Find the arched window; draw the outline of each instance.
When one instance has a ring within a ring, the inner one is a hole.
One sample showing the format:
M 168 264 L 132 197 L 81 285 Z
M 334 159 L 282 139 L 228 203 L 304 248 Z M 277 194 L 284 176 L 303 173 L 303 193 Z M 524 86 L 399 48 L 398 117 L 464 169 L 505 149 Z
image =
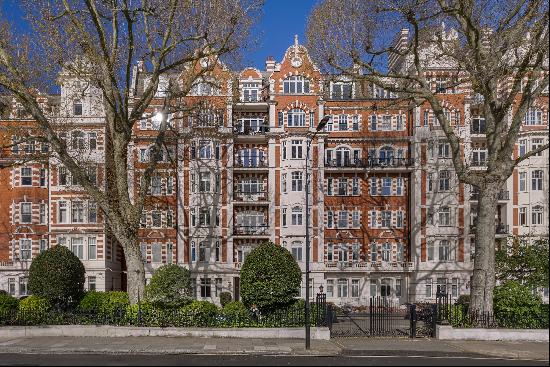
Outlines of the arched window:
M 291 127 L 301 127 L 305 126 L 305 113 L 303 110 L 299 109 L 293 109 L 288 112 L 288 126 Z
M 296 76 L 291 76 L 287 78 L 283 81 L 283 89 L 285 94 L 304 94 L 310 92 L 310 84 L 309 80 L 304 78 L 303 76 L 295 75 Z
M 387 146 L 380 148 L 379 155 L 379 163 L 382 165 L 388 165 L 392 164 L 394 153 L 394 149 L 391 147 Z

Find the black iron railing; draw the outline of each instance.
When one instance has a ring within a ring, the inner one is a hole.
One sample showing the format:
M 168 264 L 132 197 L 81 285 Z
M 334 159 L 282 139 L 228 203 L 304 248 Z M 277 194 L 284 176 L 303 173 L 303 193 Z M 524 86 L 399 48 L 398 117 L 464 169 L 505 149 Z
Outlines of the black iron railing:
M 264 190 L 260 191 L 234 191 L 234 200 L 237 201 L 251 202 L 260 201 L 267 201 L 268 199 L 268 192 L 267 190 Z
M 238 225 L 234 227 L 234 235 L 268 235 L 269 233 L 269 226 L 265 225 L 253 226 L 238 226 Z
M 264 134 L 270 131 L 269 126 L 264 125 L 256 126 L 246 126 L 236 125 L 238 126 L 234 126 L 234 131 L 236 134 L 243 135 L 257 135 Z
M 397 167 L 408 167 L 414 165 L 414 160 L 411 158 L 352 158 L 348 159 L 333 159 L 329 160 L 327 159 L 325 163 L 327 167 L 338 167 L 361 168 L 374 168 Z

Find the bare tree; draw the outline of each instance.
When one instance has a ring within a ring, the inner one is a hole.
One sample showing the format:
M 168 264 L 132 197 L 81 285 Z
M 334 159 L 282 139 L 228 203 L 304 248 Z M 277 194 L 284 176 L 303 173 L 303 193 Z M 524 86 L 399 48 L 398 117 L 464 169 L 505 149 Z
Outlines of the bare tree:
M 473 282 L 472 280 L 470 312 L 492 312 L 493 289 L 495 282 L 495 238 L 494 223 L 499 189 L 510 176 L 518 163 L 548 148 L 548 143 L 520 157 L 514 156 L 514 148 L 526 111 L 541 98 L 541 93 L 548 85 L 548 2 L 541 0 L 510 0 L 497 2 L 482 0 L 393 0 L 384 2 L 355 0 L 325 0 L 315 7 L 309 19 L 307 34 L 310 50 L 317 63 L 329 72 L 349 75 L 395 92 L 403 99 L 408 99 L 416 105 L 427 103 L 433 111 L 451 146 L 453 165 L 460 182 L 475 186 L 479 191 Z M 445 113 L 438 89 L 434 88 L 429 73 L 430 65 L 438 64 L 455 72 L 446 87 L 459 88 L 476 103 L 486 120 L 487 168 L 482 171 L 472 169 L 464 155 L 463 146 L 455 128 Z M 404 27 L 409 28 L 409 36 L 406 42 L 395 42 L 394 36 Z M 443 23 L 451 29 L 450 34 L 442 31 Z
M 250 28 L 261 5 L 261 0 L 136 0 L 40 0 L 23 2 L 24 8 L 33 29 L 28 35 L 17 35 L 14 26 L 0 18 L 0 91 L 11 95 L 35 121 L 40 132 L 36 138 L 48 143 L 55 155 L 102 210 L 108 228 L 123 249 L 128 270 L 128 290 L 131 303 L 136 303 L 144 289 L 145 277 L 138 239 L 139 223 L 150 183 L 150 178 L 156 167 L 165 138 L 171 131 L 167 116 L 181 110 L 182 99 L 205 70 L 198 66 L 200 60 L 233 60 L 248 39 Z M 55 79 L 61 71 L 77 78 L 100 91 L 102 112 L 104 117 L 106 138 L 105 161 L 108 180 L 108 190 L 103 190 L 90 181 L 77 156 L 71 152 L 59 133 L 60 119 L 47 111 L 37 100 L 37 90 L 50 90 L 55 84 Z M 149 165 L 141 177 L 139 195 L 130 192 L 128 155 L 134 127 L 151 105 L 160 103 L 162 107 L 163 117 L 154 140 Z M 133 94 L 132 68 L 139 59 L 148 70 L 148 81 L 140 94 Z

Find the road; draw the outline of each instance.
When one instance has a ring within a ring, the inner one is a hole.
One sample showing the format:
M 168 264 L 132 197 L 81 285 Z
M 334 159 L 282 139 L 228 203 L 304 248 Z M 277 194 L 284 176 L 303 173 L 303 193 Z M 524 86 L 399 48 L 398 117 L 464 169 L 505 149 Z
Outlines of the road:
M 139 365 L 159 365 L 174 366 L 178 365 L 219 366 L 254 366 L 258 365 L 267 366 L 292 366 L 296 365 L 315 366 L 323 365 L 340 366 L 372 366 L 376 365 L 399 366 L 405 365 L 410 366 L 437 366 L 441 365 L 450 366 L 476 365 L 493 366 L 548 366 L 548 361 L 533 361 L 490 358 L 434 357 L 374 356 L 348 357 L 275 356 L 227 355 L 199 355 L 195 354 L 187 355 L 127 355 L 79 354 L 0 354 L 0 365 L 23 366 L 46 366 L 53 365 L 64 366 L 73 365 L 86 366 L 91 365 L 114 366 Z

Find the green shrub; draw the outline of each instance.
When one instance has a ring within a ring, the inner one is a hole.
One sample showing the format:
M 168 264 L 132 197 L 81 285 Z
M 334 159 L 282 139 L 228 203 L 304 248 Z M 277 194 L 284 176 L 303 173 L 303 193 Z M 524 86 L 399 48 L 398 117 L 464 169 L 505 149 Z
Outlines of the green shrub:
M 192 290 L 189 270 L 178 265 L 172 264 L 159 267 L 155 272 L 150 282 L 146 288 L 146 300 L 157 307 L 170 308 L 177 308 L 183 306 L 192 300 Z
M 99 312 L 102 303 L 105 297 L 105 293 L 96 291 L 87 291 L 81 299 L 78 306 L 78 310 L 84 312 L 95 313 Z
M 51 304 L 47 299 L 39 297 L 35 295 L 31 295 L 21 300 L 18 305 L 18 310 L 17 317 L 20 323 L 33 325 L 34 324 L 40 324 L 47 323 L 51 321 L 48 317 L 48 313 L 51 309 Z
M 288 250 L 273 243 L 264 243 L 252 250 L 245 260 L 240 273 L 241 285 L 241 294 L 243 302 L 247 307 L 255 304 L 263 312 L 286 307 L 294 301 L 295 297 L 299 295 L 302 276 L 300 268 Z
M 85 278 L 85 270 L 82 263 L 70 250 L 63 246 L 56 246 L 39 254 L 32 262 L 29 269 L 29 274 L 28 287 L 30 292 L 35 295 L 46 299 L 53 305 L 61 307 L 66 307 L 78 302 L 83 293 Z
M 195 300 L 180 309 L 180 313 L 183 318 L 180 322 L 187 326 L 211 326 L 217 323 L 218 309 L 215 304 L 205 301 L 201 301 Z
M 231 293 L 227 292 L 221 292 L 219 297 L 220 299 L 220 303 L 222 307 L 225 307 L 225 305 L 231 302 L 232 302 L 232 297 Z
M 126 292 L 118 291 L 112 291 L 103 293 L 103 299 L 99 308 L 99 312 L 106 315 L 120 314 L 124 312 L 129 304 L 130 304 L 128 295 Z
M 167 318 L 162 309 L 158 309 L 148 302 L 144 302 L 140 304 L 129 305 L 127 306 L 124 321 L 123 323 L 128 325 L 143 326 L 161 327 L 168 326 L 170 320 Z
M 111 292 L 104 292 L 90 291 L 85 294 L 80 301 L 78 307 L 78 311 L 90 314 L 98 318 L 98 320 L 104 320 L 107 318 L 116 321 L 120 320 L 124 314 L 129 304 L 129 299 L 126 292 L 113 291 Z
M 15 298 L 7 294 L 0 294 L 0 314 L 7 313 L 17 310 L 18 306 L 18 300 Z
M 221 317 L 221 324 L 224 326 L 233 327 L 237 327 L 250 326 L 252 322 L 251 313 L 249 309 L 240 301 L 233 301 L 226 304 L 221 311 L 220 315 Z
M 548 314 L 546 313 L 540 298 L 532 294 L 530 289 L 516 281 L 509 281 L 499 286 L 495 287 L 493 300 L 494 304 L 494 314 L 500 327 L 519 328 L 548 328 Z

